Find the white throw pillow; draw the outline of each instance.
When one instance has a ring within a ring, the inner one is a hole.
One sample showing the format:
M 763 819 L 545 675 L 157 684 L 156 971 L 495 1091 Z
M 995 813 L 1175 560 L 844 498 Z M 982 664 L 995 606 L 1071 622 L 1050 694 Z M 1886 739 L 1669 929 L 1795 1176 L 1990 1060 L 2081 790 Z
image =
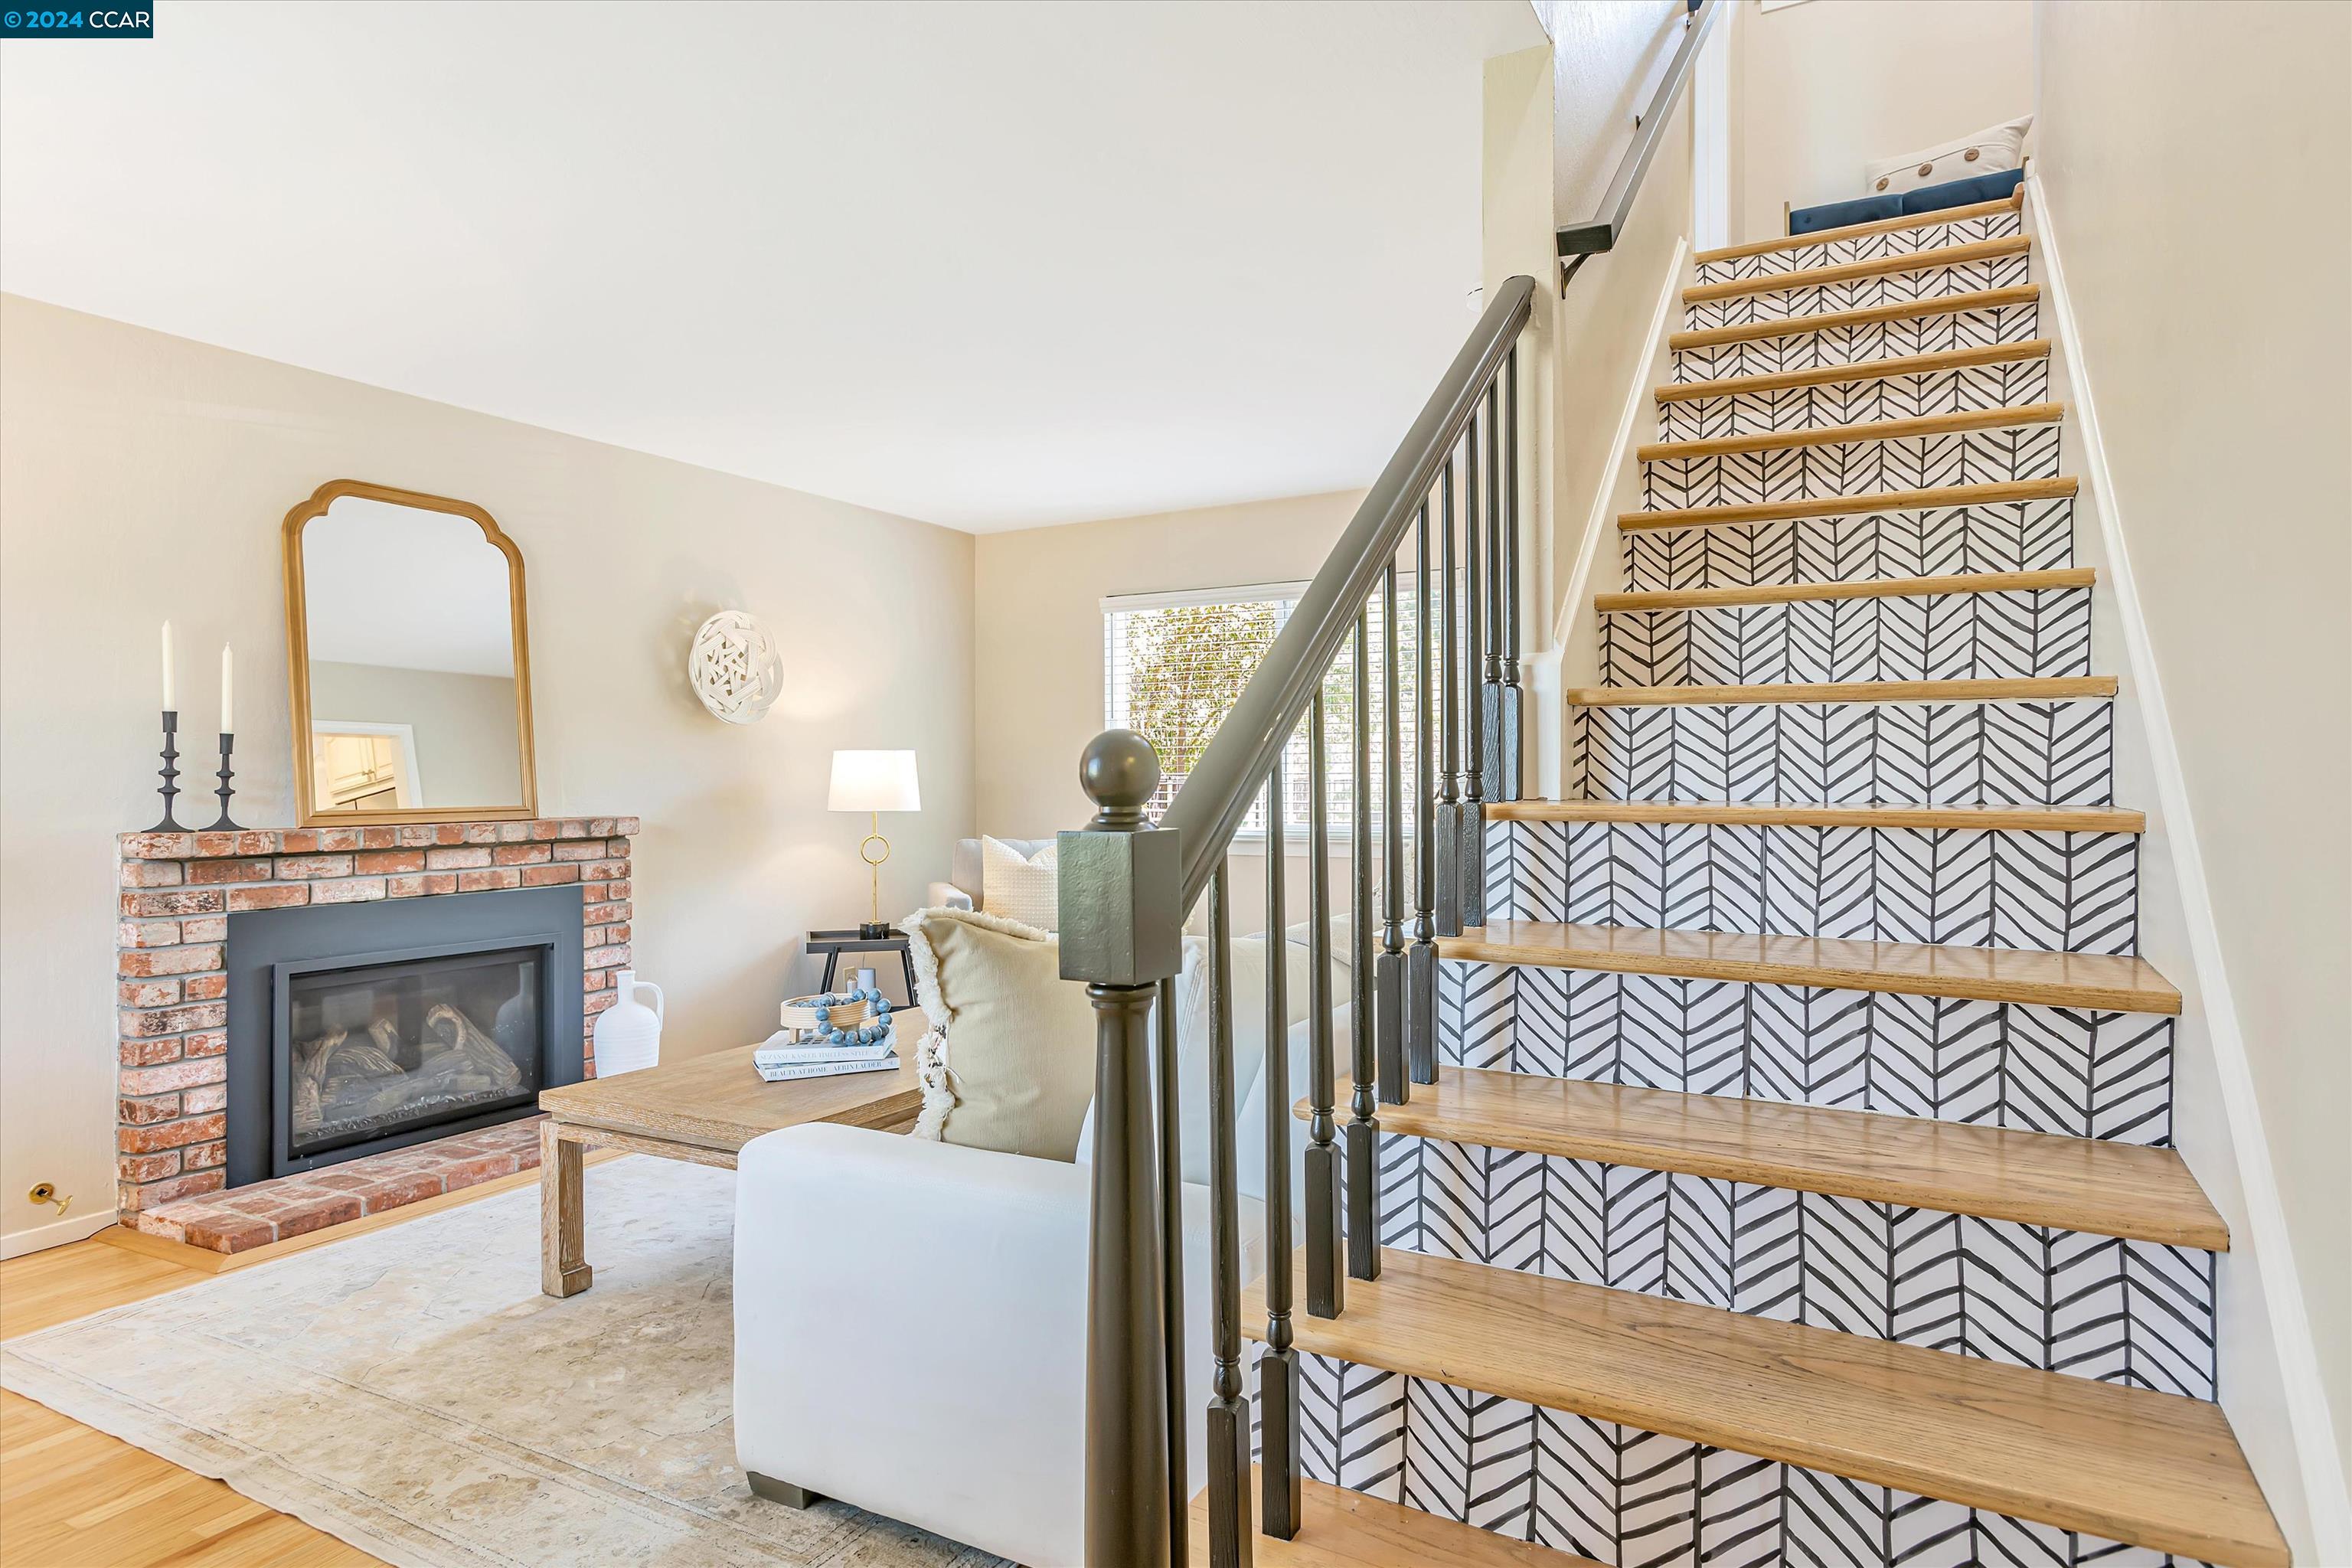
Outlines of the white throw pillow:
M 1900 194 L 1932 184 L 2020 168 L 2023 141 L 2034 117 L 2029 115 L 1919 152 L 1865 164 L 1865 184 L 1868 194 Z
M 986 911 L 1041 931 L 1051 931 L 1058 928 L 1057 843 L 1049 843 L 1033 857 L 1026 857 L 1001 840 L 984 836 L 981 840 L 982 871 L 981 907 Z
M 952 1143 L 1065 1162 L 1072 1159 L 1093 1090 L 1096 1032 L 1094 1009 L 1084 986 L 1060 978 L 1057 942 L 1053 935 L 985 911 L 937 909 L 919 911 L 903 921 L 917 977 L 918 999 L 933 1026 L 918 1050 L 924 1099 L 913 1135 Z

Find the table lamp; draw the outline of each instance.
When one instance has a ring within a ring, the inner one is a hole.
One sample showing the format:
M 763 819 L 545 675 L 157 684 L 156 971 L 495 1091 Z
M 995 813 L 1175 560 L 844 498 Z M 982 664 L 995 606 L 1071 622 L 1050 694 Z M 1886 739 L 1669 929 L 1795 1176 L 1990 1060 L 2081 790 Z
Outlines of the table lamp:
M 860 856 L 872 870 L 871 919 L 860 924 L 860 938 L 876 941 L 889 936 L 889 927 L 879 918 L 879 869 L 890 856 L 890 844 L 878 830 L 878 815 L 882 810 L 912 812 L 920 809 L 915 752 L 908 750 L 836 750 L 833 754 L 828 808 L 835 811 L 864 811 L 871 816 L 871 832 L 859 843 Z

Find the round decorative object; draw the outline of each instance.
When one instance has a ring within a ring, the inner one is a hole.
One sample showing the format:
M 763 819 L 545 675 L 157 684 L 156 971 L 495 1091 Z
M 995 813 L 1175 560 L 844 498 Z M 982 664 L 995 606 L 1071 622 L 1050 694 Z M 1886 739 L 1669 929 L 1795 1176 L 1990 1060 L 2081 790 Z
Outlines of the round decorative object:
M 728 610 L 712 615 L 696 630 L 687 667 L 690 681 L 706 709 L 724 722 L 746 725 L 761 720 L 781 693 L 783 674 L 781 657 L 772 636 L 756 618 L 745 612 Z
M 877 990 L 855 990 L 845 993 L 824 994 L 814 999 L 812 1005 L 822 1016 L 841 1005 L 864 1007 L 866 1022 L 846 1029 L 828 1017 L 814 1030 L 821 1042 L 836 1046 L 870 1046 L 890 1037 L 893 1026 L 890 1021 L 891 1005 Z

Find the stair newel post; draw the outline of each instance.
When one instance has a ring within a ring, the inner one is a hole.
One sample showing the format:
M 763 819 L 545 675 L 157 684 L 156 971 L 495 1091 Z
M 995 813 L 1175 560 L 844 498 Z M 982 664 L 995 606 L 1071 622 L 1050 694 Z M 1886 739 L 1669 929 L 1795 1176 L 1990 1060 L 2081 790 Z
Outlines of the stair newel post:
M 1382 576 L 1383 704 L 1383 769 L 1382 951 L 1375 961 L 1377 1093 L 1382 1103 L 1406 1104 L 1410 1092 L 1405 1063 L 1405 963 L 1402 924 L 1404 868 L 1401 726 L 1401 691 L 1396 572 L 1393 559 L 1385 564 Z
M 1090 742 L 1081 760 L 1080 782 L 1098 813 L 1086 829 L 1058 836 L 1061 977 L 1084 982 L 1097 1018 L 1096 1129 L 1091 1180 L 1088 1306 L 1086 1534 L 1087 1562 L 1107 1568 L 1164 1568 L 1171 1562 L 1167 1336 L 1163 1331 L 1162 1241 L 1153 1106 L 1150 1019 L 1158 983 L 1177 973 L 1181 963 L 1181 878 L 1179 836 L 1151 829 L 1143 809 L 1160 781 L 1160 763 L 1148 740 L 1132 731 L 1110 730 Z
M 1227 864 L 1221 858 L 1212 874 L 1208 891 L 1210 1031 L 1208 1068 L 1209 1147 L 1211 1185 L 1212 1335 L 1213 1370 L 1206 1436 L 1208 1552 L 1211 1568 L 1251 1568 L 1255 1533 L 1250 1482 L 1253 1450 L 1252 1424 L 1243 1367 L 1240 1317 L 1241 1255 L 1236 1118 L 1239 1108 L 1234 1070 L 1230 952 L 1231 922 Z
M 1449 457 L 1441 482 L 1441 542 L 1438 583 L 1440 664 L 1439 693 L 1442 709 L 1443 753 L 1438 771 L 1438 796 L 1434 810 L 1433 841 L 1436 848 L 1435 932 L 1443 937 L 1459 935 L 1462 929 L 1459 864 L 1460 694 L 1462 669 L 1456 634 L 1458 588 L 1455 558 L 1454 464 Z
M 1432 549 L 1430 510 L 1424 500 L 1416 524 L 1416 644 L 1417 664 L 1414 751 L 1418 822 L 1415 837 L 1416 908 L 1412 943 L 1408 952 L 1406 1044 L 1409 1077 L 1416 1084 L 1435 1082 L 1436 980 L 1435 925 L 1433 910 L 1437 866 L 1434 769 L 1437 747 L 1433 720 Z
M 1378 1278 L 1376 1060 L 1374 1045 L 1372 848 L 1370 641 L 1368 611 L 1359 610 L 1354 630 L 1352 680 L 1353 743 L 1352 773 L 1350 947 L 1352 1112 L 1346 1132 L 1344 1165 L 1347 1186 L 1347 1237 L 1349 1272 L 1361 1280 Z
M 1264 1059 L 1266 1162 L 1265 1204 L 1267 1329 L 1265 1350 L 1258 1362 L 1263 1479 L 1262 1532 L 1283 1540 L 1297 1533 L 1303 1504 L 1300 1466 L 1299 1369 L 1291 1319 L 1295 1269 L 1289 1136 L 1293 1114 L 1289 1068 L 1285 828 L 1287 773 L 1282 752 L 1276 752 L 1266 787 L 1265 1047 Z
M 1306 1185 L 1307 1310 L 1313 1315 L 1330 1319 L 1341 1311 L 1344 1271 L 1339 1211 L 1339 1160 L 1336 1139 L 1336 1071 L 1332 1027 L 1328 803 L 1326 694 L 1319 687 L 1309 709 L 1309 940 L 1310 1130 L 1304 1167 Z
M 1494 468 L 1492 441 L 1496 421 L 1490 382 L 1483 417 L 1474 413 L 1465 440 L 1470 454 L 1465 489 L 1465 552 L 1467 580 L 1465 602 L 1469 689 L 1465 695 L 1467 739 L 1464 761 L 1465 788 L 1460 814 L 1459 868 L 1462 918 L 1465 929 L 1485 925 L 1484 869 L 1484 806 L 1488 758 L 1491 660 L 1487 608 L 1494 577 L 1492 553 L 1484 547 L 1493 524 Z M 1488 443 L 1483 464 L 1488 489 L 1480 490 L 1482 427 Z
M 1515 802 L 1522 798 L 1525 786 L 1522 746 L 1524 696 L 1520 684 L 1520 488 L 1523 481 L 1518 446 L 1518 385 L 1516 346 L 1506 358 L 1504 374 L 1505 403 L 1502 427 L 1505 440 L 1501 572 L 1501 685 L 1496 717 L 1500 766 L 1489 792 L 1489 799 Z

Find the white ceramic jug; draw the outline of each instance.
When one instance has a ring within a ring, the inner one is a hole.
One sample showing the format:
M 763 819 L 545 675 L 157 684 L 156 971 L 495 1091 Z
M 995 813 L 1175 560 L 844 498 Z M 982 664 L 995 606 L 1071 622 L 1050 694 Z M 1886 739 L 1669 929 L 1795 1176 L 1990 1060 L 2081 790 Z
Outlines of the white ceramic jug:
M 606 1078 L 655 1066 L 658 1058 L 659 1039 L 664 1016 L 664 998 L 659 985 L 637 980 L 633 970 L 618 971 L 615 981 L 618 1001 L 597 1016 L 593 1030 L 593 1064 L 597 1078 Z M 638 990 L 651 991 L 656 1001 L 649 1009 L 635 997 Z

